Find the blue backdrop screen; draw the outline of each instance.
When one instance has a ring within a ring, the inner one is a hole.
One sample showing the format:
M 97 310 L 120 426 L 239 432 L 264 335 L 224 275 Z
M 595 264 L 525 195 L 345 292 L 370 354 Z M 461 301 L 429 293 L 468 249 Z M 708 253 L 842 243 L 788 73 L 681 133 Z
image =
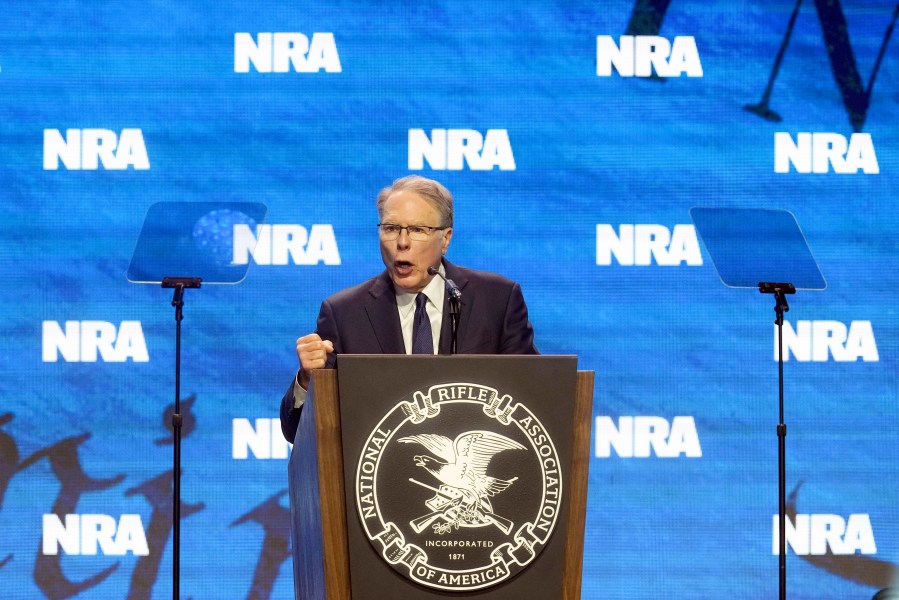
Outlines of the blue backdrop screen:
M 8 598 L 168 598 L 172 579 L 171 413 L 174 400 L 175 322 L 170 290 L 128 282 L 126 275 L 148 209 L 155 203 L 263 203 L 265 222 L 223 218 L 196 236 L 224 235 L 228 259 L 249 269 L 243 283 L 187 290 L 182 325 L 181 397 L 184 419 L 180 586 L 187 598 L 290 598 L 293 593 L 287 494 L 287 446 L 278 429 L 278 404 L 297 368 L 294 340 L 313 330 L 322 299 L 380 272 L 374 198 L 390 181 L 410 173 L 437 179 L 454 193 L 457 214 L 448 258 L 457 264 L 501 273 L 521 284 L 542 354 L 578 354 L 580 369 L 596 371 L 582 589 L 584 598 L 772 598 L 778 591 L 778 354 L 772 296 L 724 286 L 690 217 L 691 207 L 785 209 L 795 215 L 828 287 L 792 295 L 784 327 L 788 581 L 791 598 L 867 599 L 892 584 L 899 556 L 897 408 L 899 167 L 899 67 L 894 0 L 511 2 L 11 2 L 0 14 L 0 347 L 0 587 Z

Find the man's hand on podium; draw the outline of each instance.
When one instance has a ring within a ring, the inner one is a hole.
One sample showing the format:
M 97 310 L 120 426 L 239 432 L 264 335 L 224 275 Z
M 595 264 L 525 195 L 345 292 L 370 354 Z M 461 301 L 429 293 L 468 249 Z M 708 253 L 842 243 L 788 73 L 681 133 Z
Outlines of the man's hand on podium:
M 296 344 L 297 355 L 299 359 L 301 368 L 298 381 L 304 389 L 308 389 L 309 379 L 309 372 L 316 369 L 320 369 L 325 367 L 327 359 L 327 354 L 335 351 L 332 342 L 328 340 L 323 340 L 317 333 L 312 333 L 297 339 Z

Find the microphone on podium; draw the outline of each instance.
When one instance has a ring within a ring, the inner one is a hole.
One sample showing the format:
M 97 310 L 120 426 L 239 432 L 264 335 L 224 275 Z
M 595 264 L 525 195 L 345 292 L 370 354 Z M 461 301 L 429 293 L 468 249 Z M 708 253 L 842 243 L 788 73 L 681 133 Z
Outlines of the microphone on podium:
M 461 292 L 457 285 L 452 280 L 447 278 L 435 267 L 431 266 L 426 270 L 432 276 L 436 275 L 443 279 L 445 283 L 451 299 L 456 302 L 461 301 Z
M 457 329 L 462 295 L 460 289 L 452 280 L 447 278 L 439 271 L 437 267 L 432 266 L 427 269 L 428 274 L 438 276 L 444 280 L 449 296 L 449 300 L 451 323 L 451 349 L 450 354 L 456 355 L 457 337 Z

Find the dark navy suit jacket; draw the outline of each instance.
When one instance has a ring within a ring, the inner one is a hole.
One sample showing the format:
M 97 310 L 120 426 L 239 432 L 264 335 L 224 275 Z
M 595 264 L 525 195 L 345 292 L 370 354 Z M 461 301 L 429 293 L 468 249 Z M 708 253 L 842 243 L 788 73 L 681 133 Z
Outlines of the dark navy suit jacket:
M 459 267 L 443 260 L 446 277 L 454 281 L 463 293 L 457 330 L 457 354 L 538 354 L 533 339 L 534 335 L 520 286 L 507 278 L 491 273 Z M 322 303 L 315 332 L 324 340 L 330 340 L 334 346 L 334 354 L 329 354 L 326 368 L 333 368 L 338 354 L 406 354 L 398 312 L 394 287 L 388 273 L 384 272 L 363 283 L 334 294 Z M 290 443 L 294 441 L 302 407 L 294 408 L 294 386 L 292 381 L 282 401 L 280 413 L 282 432 Z M 447 293 L 444 300 L 443 319 L 438 347 L 440 354 L 450 354 L 451 324 Z

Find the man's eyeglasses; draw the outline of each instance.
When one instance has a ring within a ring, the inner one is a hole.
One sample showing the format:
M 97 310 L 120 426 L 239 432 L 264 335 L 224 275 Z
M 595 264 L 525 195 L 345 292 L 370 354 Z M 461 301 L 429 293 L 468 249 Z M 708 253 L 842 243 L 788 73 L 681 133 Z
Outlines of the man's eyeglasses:
M 435 227 L 412 225 L 414 226 L 400 226 L 396 224 L 384 223 L 379 223 L 377 226 L 379 229 L 381 239 L 388 241 L 396 240 L 399 236 L 402 230 L 406 230 L 410 239 L 416 241 L 428 241 L 433 232 L 447 229 L 447 227 Z

